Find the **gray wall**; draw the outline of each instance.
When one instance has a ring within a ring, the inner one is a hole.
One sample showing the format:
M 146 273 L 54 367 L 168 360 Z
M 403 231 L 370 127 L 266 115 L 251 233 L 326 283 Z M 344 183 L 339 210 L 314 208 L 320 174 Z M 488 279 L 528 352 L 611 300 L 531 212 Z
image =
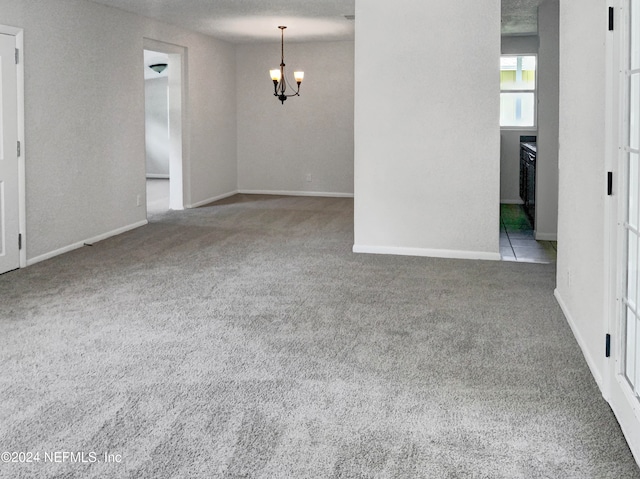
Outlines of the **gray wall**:
M 293 71 L 299 69 L 305 71 L 305 79 L 302 84 L 300 97 L 289 98 L 283 105 L 273 95 L 273 85 L 269 77 L 269 69 L 277 67 L 280 62 L 280 44 L 238 45 L 237 51 L 238 143 L 238 187 L 240 191 L 251 191 L 349 195 L 353 195 L 353 146 L 354 42 L 298 43 L 285 43 L 285 61 L 290 78 L 293 82 Z
M 484 0 L 468 2 L 397 0 L 368 0 L 356 3 L 355 200 L 355 251 L 364 252 L 493 259 L 499 259 L 498 235 L 499 231 L 499 78 L 496 67 L 500 51 L 500 0 Z
M 519 194 L 519 159 L 520 135 L 534 136 L 538 134 L 536 128 L 528 130 L 517 130 L 501 129 L 500 173 L 500 198 L 502 203 L 522 203 Z M 501 50 L 502 54 L 538 54 L 538 36 L 534 35 L 532 36 L 502 36 L 501 43 Z
M 559 0 L 547 0 L 539 6 L 538 15 L 539 36 L 540 40 L 538 63 L 539 67 L 538 74 L 538 150 L 536 166 L 536 219 L 535 223 L 536 239 L 545 240 L 557 240 L 558 204 L 558 150 L 559 106 Z
M 154 178 L 169 178 L 169 136 L 168 93 L 168 77 L 164 76 L 159 78 L 145 80 L 145 133 L 146 155 L 146 171 L 147 177 Z
M 186 205 L 235 190 L 237 185 L 236 144 L 235 49 L 230 44 L 131 14 L 82 0 L 62 0 L 54 2 L 35 0 L 0 0 L 1 23 L 25 29 L 26 164 L 27 258 L 32 262 L 80 245 L 83 241 L 140 224 L 146 220 L 144 205 L 136 206 L 137 195 L 145 196 L 145 159 L 143 55 L 143 37 L 188 47 L 188 122 L 185 129 L 187 157 L 185 171 Z
M 609 286 L 605 274 L 605 195 L 606 97 L 606 25 L 603 20 L 607 4 L 600 0 L 587 2 L 562 2 L 560 10 L 560 53 L 559 140 L 561 147 L 559 151 L 559 202 L 557 280 L 556 295 L 574 331 L 599 386 L 603 388 L 607 360 L 604 354 L 604 335 L 608 328 L 603 317 L 605 309 L 605 292 Z M 595 73 L 585 80 L 585 70 Z

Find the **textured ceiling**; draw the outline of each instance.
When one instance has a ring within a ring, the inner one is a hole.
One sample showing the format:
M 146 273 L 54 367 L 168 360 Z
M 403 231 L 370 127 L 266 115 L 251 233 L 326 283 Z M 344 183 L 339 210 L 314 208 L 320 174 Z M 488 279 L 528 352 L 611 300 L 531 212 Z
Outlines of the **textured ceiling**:
M 354 22 L 343 17 L 355 14 L 355 0 L 138 0 L 92 0 L 92 1 L 159 20 L 235 43 L 278 41 L 280 35 L 277 25 L 288 25 L 285 35 L 288 40 L 297 41 L 327 41 L 350 40 L 354 39 Z M 528 34 L 537 32 L 537 7 L 544 0 L 502 0 L 502 34 Z
M 537 7 L 545 0 L 502 0 L 502 34 L 537 34 Z
M 270 41 L 279 42 L 280 36 L 279 25 L 287 25 L 285 36 L 288 40 L 300 41 L 354 40 L 354 21 L 345 19 L 345 15 L 353 15 L 355 11 L 355 0 L 153 0 L 92 0 L 92 1 L 142 15 L 209 35 L 234 43 L 245 43 Z

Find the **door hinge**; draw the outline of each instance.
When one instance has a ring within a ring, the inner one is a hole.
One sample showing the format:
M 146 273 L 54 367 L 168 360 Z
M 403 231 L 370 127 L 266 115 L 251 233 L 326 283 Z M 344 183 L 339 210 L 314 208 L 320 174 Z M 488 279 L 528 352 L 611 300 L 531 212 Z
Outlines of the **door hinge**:
M 20 251 L 22 248 L 22 234 L 19 234 L 18 237 L 18 245 Z
M 19 49 L 16 48 L 15 51 L 15 64 L 18 65 L 19 63 L 20 56 L 19 53 Z
M 19 141 L 17 141 L 17 156 L 20 157 L 21 155 L 21 142 Z
M 614 29 L 614 7 L 609 7 L 608 16 L 608 29 L 609 31 L 613 31 Z
M 607 195 L 610 196 L 613 194 L 613 173 L 611 172 L 607 172 Z
M 605 343 L 605 357 L 609 358 L 611 354 L 611 336 L 610 334 L 606 334 Z

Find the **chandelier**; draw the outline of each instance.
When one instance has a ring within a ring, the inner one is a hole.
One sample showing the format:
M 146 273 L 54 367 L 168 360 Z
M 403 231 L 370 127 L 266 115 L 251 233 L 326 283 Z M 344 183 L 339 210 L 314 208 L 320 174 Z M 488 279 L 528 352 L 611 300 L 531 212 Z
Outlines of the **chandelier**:
M 301 83 L 304 77 L 304 72 L 300 71 L 295 71 L 294 76 L 297 86 L 295 93 L 285 94 L 288 84 L 285 77 L 284 48 L 284 30 L 288 27 L 284 26 L 277 27 L 281 30 L 281 63 L 279 69 L 271 69 L 270 73 L 274 86 L 274 94 L 284 105 L 284 101 L 289 97 L 294 96 L 300 96 L 299 93 Z

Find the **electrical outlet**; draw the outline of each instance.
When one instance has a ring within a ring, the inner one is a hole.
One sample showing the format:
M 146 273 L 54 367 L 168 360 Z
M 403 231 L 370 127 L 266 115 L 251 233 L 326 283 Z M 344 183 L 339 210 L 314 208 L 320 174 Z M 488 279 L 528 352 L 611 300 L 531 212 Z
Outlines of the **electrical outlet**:
M 139 208 L 141 205 L 141 196 L 142 195 L 138 194 L 136 200 L 136 204 Z
M 306 181 L 308 182 L 312 182 L 312 174 L 307 174 L 306 177 Z

